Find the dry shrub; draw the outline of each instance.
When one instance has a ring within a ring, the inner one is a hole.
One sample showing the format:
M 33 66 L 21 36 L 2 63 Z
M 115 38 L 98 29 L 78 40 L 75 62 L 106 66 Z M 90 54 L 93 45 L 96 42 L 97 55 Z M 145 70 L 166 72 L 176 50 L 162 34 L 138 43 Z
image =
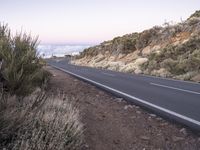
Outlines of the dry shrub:
M 25 33 L 16 34 L 15 36 L 11 36 L 11 32 L 7 25 L 1 25 L 1 22 L 0 24 L 0 65 L 1 63 L 0 70 L 0 76 L 1 80 L 0 82 L 3 82 L 4 88 L 6 88 L 10 93 L 14 95 L 15 94 L 19 96 L 25 96 L 32 93 L 35 89 L 35 88 L 39 86 L 40 87 L 48 80 L 49 80 L 50 75 L 47 71 L 43 70 L 44 63 L 42 62 L 43 60 L 39 57 L 37 52 L 38 40 L 37 38 L 33 38 L 29 35 Z
M 118 55 L 120 53 L 124 54 L 127 54 L 132 52 L 136 50 L 136 42 L 138 37 L 138 33 L 131 33 L 133 34 L 128 34 L 121 37 L 117 37 L 112 40 L 111 41 L 112 45 L 111 47 L 113 54 L 116 50 Z
M 173 75 L 181 75 L 185 74 L 189 72 L 200 72 L 200 38 L 199 36 L 196 36 L 192 37 L 185 43 L 178 45 L 175 46 L 169 45 L 163 49 L 162 49 L 160 53 L 151 53 L 149 57 L 148 58 L 149 61 L 142 65 L 142 70 L 150 73 L 151 71 L 161 69 L 159 68 L 164 68 L 168 71 Z
M 187 21 L 190 26 L 193 26 L 199 23 L 200 22 L 200 18 L 192 18 Z
M 1 105 L 0 118 L 0 149 L 26 150 L 58 150 L 69 149 L 71 150 L 80 148 L 82 142 L 82 138 L 83 126 L 80 122 L 79 119 L 78 111 L 64 95 L 54 96 L 49 96 L 47 97 L 45 93 L 37 92 L 28 97 L 25 98 L 19 102 L 19 99 L 16 97 L 1 97 L 7 102 Z
M 196 10 L 198 11 L 194 11 L 196 12 L 192 14 L 188 19 L 190 19 L 194 17 L 200 17 L 200 10 Z
M 157 39 L 157 37 L 161 29 L 161 28 L 156 26 L 148 30 L 146 30 L 140 33 L 138 38 L 137 39 L 136 44 L 136 48 L 138 49 L 142 49 L 149 45 L 150 43 L 156 39 Z

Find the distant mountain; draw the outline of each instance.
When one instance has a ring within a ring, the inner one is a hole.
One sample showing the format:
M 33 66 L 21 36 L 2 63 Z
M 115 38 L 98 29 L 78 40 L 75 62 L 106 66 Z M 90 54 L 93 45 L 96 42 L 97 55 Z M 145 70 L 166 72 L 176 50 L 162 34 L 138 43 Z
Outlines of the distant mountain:
M 140 33 L 135 32 L 135 33 L 125 35 L 121 37 L 117 37 L 112 40 L 103 42 L 99 45 L 85 49 L 73 62 L 74 64 L 94 67 L 132 73 L 139 73 L 153 75 L 157 76 L 168 77 L 185 80 L 191 80 L 195 81 L 200 82 L 200 11 L 196 11 L 195 13 L 191 15 L 188 19 L 180 23 L 173 25 L 166 23 L 162 26 L 156 26 L 148 30 L 146 30 Z

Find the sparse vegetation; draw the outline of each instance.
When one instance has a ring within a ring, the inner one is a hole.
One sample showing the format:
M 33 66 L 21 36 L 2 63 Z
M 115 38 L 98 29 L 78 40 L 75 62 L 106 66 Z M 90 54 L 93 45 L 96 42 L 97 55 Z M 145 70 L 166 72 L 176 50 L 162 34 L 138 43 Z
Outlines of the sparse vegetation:
M 157 27 L 155 27 L 149 30 L 146 30 L 139 34 L 139 37 L 138 37 L 136 45 L 137 49 L 142 49 L 149 45 L 153 40 L 153 38 L 154 40 L 156 36 L 157 37 L 159 32 L 157 32 L 161 30 L 161 28 Z
M 48 96 L 41 92 L 37 92 L 23 99 L 19 105 L 18 97 L 9 97 L 11 96 L 4 97 L 4 101 L 6 101 L 6 105 L 1 103 L 0 118 L 0 149 L 7 148 L 5 149 L 22 150 L 36 150 L 61 150 L 65 149 L 70 150 L 77 150 L 80 146 L 82 142 L 82 125 L 79 120 L 78 112 L 77 110 L 64 95 L 54 96 Z M 1 100 L 2 103 L 2 97 Z
M 133 34 L 128 34 L 121 37 L 117 37 L 110 41 L 106 41 L 97 46 L 91 47 L 86 49 L 82 52 L 81 52 L 79 56 L 75 57 L 78 59 L 88 56 L 90 57 L 94 57 L 100 53 L 105 54 L 106 50 L 107 51 L 113 55 L 118 54 L 128 54 L 136 50 L 136 42 L 138 37 L 138 33 L 131 33 Z
M 79 120 L 78 112 L 72 103 L 64 95 L 48 96 L 44 90 L 47 88 L 47 82 L 50 78 L 51 74 L 44 69 L 45 61 L 38 56 L 36 50 L 38 43 L 36 37 L 35 39 L 25 33 L 16 34 L 13 38 L 11 32 L 7 25 L 0 24 L 0 85 L 2 85 L 0 88 L 0 149 L 19 150 L 61 150 L 65 149 L 70 150 L 75 150 L 79 149 L 82 143 L 82 137 L 83 127 Z
M 179 79 L 188 80 L 192 80 L 200 82 L 198 75 L 200 71 L 199 65 L 200 63 L 199 59 L 200 51 L 200 39 L 199 35 L 200 31 L 200 11 L 196 11 L 195 13 L 191 15 L 189 19 L 176 24 L 167 22 L 162 26 L 155 26 L 152 28 L 144 31 L 140 33 L 134 33 L 125 35 L 121 37 L 117 37 L 112 40 L 103 42 L 99 45 L 89 48 L 83 51 L 79 57 L 74 62 L 74 64 L 90 66 L 94 67 L 114 70 L 119 71 L 148 74 L 153 75 L 167 77 L 171 77 Z M 148 59 L 148 61 L 144 63 L 140 64 L 136 63 L 140 58 Z M 119 64 L 117 68 L 115 65 Z
M 122 36 L 124 37 L 119 37 L 115 38 L 111 41 L 112 43 L 112 51 L 116 51 L 117 49 L 118 53 L 127 54 L 128 54 L 136 50 L 136 42 L 138 37 L 138 33 L 132 33 L 134 34 L 129 34 Z
M 145 70 L 146 70 L 151 74 L 152 71 L 160 68 L 164 68 L 168 71 L 173 75 L 183 75 L 189 72 L 200 72 L 200 38 L 199 36 L 195 36 L 185 43 L 181 45 L 175 46 L 169 46 L 165 48 L 159 53 L 151 53 L 149 57 L 149 61 L 144 64 L 143 63 L 142 69 Z
M 192 14 L 189 18 L 190 19 L 194 17 L 200 17 L 200 10 L 197 10 L 196 12 Z

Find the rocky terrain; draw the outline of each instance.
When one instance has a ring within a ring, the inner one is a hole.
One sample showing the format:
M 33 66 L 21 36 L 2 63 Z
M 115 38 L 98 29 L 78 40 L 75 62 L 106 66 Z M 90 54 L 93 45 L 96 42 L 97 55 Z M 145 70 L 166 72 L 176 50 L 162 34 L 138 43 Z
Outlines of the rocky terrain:
M 134 33 L 125 35 L 121 37 L 117 37 L 112 40 L 103 42 L 99 45 L 86 49 L 77 56 L 72 62 L 73 64 L 113 70 L 117 71 L 140 74 L 140 73 L 145 74 L 164 77 L 174 78 L 184 80 L 190 80 L 200 82 L 200 11 L 196 11 L 195 13 L 191 15 L 188 19 L 177 24 L 173 24 L 166 23 L 162 26 L 154 26 L 153 28 L 144 31 L 140 33 Z

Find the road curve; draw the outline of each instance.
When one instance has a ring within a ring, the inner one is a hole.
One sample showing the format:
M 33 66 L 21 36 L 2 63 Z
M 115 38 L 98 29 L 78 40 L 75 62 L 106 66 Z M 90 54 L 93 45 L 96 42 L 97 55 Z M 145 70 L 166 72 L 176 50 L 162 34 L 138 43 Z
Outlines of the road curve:
M 177 80 L 173 80 L 161 78 L 142 75 L 136 75 L 117 72 L 112 71 L 108 70 L 104 70 L 87 67 L 77 66 L 69 64 L 66 60 L 57 61 L 53 60 L 47 60 L 48 64 L 71 75 L 95 85 L 96 86 L 108 91 L 129 101 L 137 105 L 139 105 L 161 116 L 166 117 L 171 120 L 184 124 L 192 129 L 200 131 L 200 84 L 198 83 L 186 82 Z

